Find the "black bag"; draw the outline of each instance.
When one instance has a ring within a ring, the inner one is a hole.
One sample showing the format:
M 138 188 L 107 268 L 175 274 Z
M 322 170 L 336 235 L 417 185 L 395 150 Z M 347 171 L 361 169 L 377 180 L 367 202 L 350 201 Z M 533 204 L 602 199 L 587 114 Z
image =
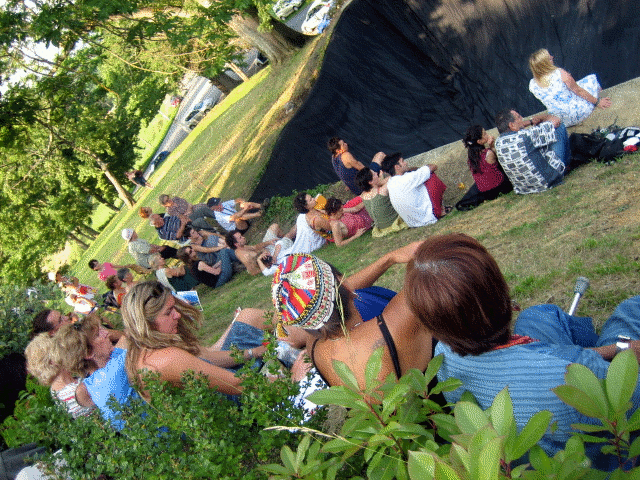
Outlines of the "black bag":
M 604 137 L 596 134 L 584 134 L 572 133 L 569 138 L 571 154 L 571 169 L 589 162 L 593 159 L 599 159 L 600 153 L 602 149 L 607 141 Z

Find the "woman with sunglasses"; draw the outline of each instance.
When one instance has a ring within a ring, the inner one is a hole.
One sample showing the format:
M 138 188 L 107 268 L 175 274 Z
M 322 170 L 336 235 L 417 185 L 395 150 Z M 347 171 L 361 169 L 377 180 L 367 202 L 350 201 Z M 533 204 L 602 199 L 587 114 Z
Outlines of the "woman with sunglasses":
M 261 310 L 249 309 L 243 310 L 232 324 L 223 343 L 220 351 L 204 347 L 199 344 L 196 334 L 202 320 L 202 315 L 200 311 L 172 295 L 170 291 L 159 282 L 151 281 L 136 285 L 124 298 L 122 313 L 129 344 L 126 362 L 127 373 L 132 383 L 139 383 L 142 379 L 141 373 L 145 370 L 160 373 L 160 379 L 181 386 L 183 373 L 191 370 L 206 376 L 212 388 L 217 388 L 220 393 L 231 395 L 241 394 L 241 378 L 236 377 L 231 368 L 237 365 L 236 360 L 232 358 L 228 350 L 234 345 L 243 351 L 245 361 L 262 356 L 265 350 L 263 343 L 264 318 Z M 143 391 L 142 396 L 148 399 L 148 394 Z

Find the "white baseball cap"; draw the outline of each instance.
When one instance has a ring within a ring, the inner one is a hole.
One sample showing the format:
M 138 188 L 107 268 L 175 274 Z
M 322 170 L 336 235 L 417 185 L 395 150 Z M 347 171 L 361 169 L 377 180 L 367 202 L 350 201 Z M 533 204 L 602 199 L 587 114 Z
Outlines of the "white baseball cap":
M 133 235 L 134 234 L 134 230 L 130 228 L 126 228 L 122 230 L 121 234 L 123 239 L 127 241 L 129 241 Z

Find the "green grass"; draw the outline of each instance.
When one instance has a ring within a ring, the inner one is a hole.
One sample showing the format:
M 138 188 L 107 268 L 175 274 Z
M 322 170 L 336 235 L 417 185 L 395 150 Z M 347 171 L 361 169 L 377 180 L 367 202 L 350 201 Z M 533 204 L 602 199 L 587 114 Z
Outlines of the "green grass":
M 538 303 L 553 302 L 566 309 L 572 300 L 575 278 L 582 274 L 590 279 L 592 285 L 580 305 L 578 314 L 594 316 L 596 325 L 601 325 L 619 301 L 637 292 L 640 286 L 640 203 L 637 174 L 639 155 L 630 155 L 611 166 L 592 163 L 572 172 L 562 185 L 541 194 L 521 196 L 512 193 L 486 203 L 470 212 L 454 212 L 432 226 L 407 230 L 376 240 L 367 234 L 341 249 L 330 244 L 317 252 L 320 257 L 334 264 L 346 274 L 354 273 L 384 253 L 410 242 L 449 232 L 463 232 L 480 239 L 497 260 L 511 288 L 513 297 L 524 308 Z M 323 36 L 299 51 L 287 64 L 276 69 L 269 67 L 236 89 L 206 117 L 157 170 L 152 180 L 156 188 L 139 192 L 135 211 L 122 211 L 109 220 L 102 234 L 81 257 L 73 271 L 81 280 L 97 284 L 95 274 L 85 265 L 91 257 L 118 263 L 130 263 L 120 231 L 124 227 L 134 227 L 141 237 L 159 243 L 154 229 L 137 217 L 137 207 L 148 205 L 157 208 L 157 196 L 161 193 L 175 194 L 195 202 L 214 195 L 226 198 L 250 195 L 264 169 L 276 139 L 289 117 L 283 111 L 283 104 L 294 99 L 297 105 L 313 84 L 328 38 Z M 237 307 L 270 308 L 270 278 L 240 273 L 230 283 L 215 291 L 199 286 L 205 320 L 201 333 L 204 342 L 213 341 L 230 322 Z M 255 241 L 273 220 L 288 229 L 295 217 L 290 198 L 274 199 L 264 219 L 255 223 L 250 232 Z M 404 267 L 396 266 L 380 279 L 379 284 L 396 290 L 402 287 Z M 439 175 L 450 186 L 459 182 L 447 176 L 461 158 L 452 155 L 439 159 Z M 344 189 L 339 186 L 320 186 L 315 191 L 344 195 Z

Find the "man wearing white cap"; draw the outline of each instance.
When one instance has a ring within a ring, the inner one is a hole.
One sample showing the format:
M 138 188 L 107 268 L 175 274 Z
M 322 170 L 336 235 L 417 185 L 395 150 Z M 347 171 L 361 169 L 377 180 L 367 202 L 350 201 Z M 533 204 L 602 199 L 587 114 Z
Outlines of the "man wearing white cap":
M 149 259 L 153 254 L 158 253 L 164 258 L 176 258 L 177 249 L 164 245 L 159 245 L 151 244 L 146 240 L 138 238 L 137 234 L 132 228 L 127 228 L 122 230 L 121 234 L 124 240 L 128 241 L 128 248 L 129 252 L 137 264 L 145 268 L 150 269 Z

